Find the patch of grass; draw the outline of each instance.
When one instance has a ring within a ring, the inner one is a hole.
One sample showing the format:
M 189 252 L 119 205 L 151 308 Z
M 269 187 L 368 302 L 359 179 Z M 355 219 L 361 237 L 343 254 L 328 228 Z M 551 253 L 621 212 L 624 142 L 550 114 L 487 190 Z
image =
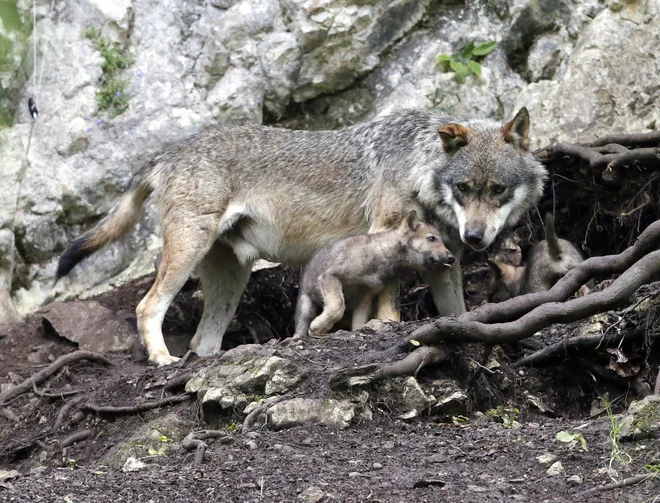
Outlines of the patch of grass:
M 128 82 L 124 79 L 119 78 L 119 73 L 134 64 L 134 57 L 120 48 L 119 44 L 110 41 L 103 37 L 100 30 L 94 27 L 90 27 L 83 32 L 84 36 L 91 41 L 104 59 L 102 66 L 103 73 L 101 86 L 96 94 L 98 106 L 98 113 L 106 112 L 114 116 L 121 114 L 128 108 L 128 96 L 125 91 Z
M 480 77 L 482 71 L 480 62 L 497 47 L 496 41 L 490 41 L 477 45 L 472 41 L 462 50 L 460 54 L 440 54 L 436 56 L 436 61 L 443 72 L 454 71 L 456 80 L 460 84 L 464 84 L 470 74 Z
M 632 460 L 631 456 L 620 447 L 619 438 L 621 430 L 621 425 L 617 416 L 612 413 L 611 403 L 607 400 L 603 400 L 604 404 L 610 424 L 609 433 L 609 439 L 611 451 L 608 467 L 611 469 L 614 462 L 617 461 L 625 465 L 629 464 Z

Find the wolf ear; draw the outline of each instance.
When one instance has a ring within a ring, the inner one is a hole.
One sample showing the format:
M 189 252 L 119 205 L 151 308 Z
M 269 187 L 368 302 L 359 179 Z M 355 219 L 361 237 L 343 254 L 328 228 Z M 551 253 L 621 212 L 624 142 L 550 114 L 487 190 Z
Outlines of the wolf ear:
M 438 132 L 442 141 L 444 150 L 448 153 L 452 153 L 464 146 L 468 144 L 468 139 L 469 129 L 464 126 L 457 124 L 447 124 L 439 128 Z
M 505 141 L 522 150 L 528 150 L 529 146 L 529 138 L 530 120 L 529 113 L 526 107 L 522 107 L 516 115 L 513 120 L 505 124 L 503 128 L 503 132 Z
M 416 211 L 413 210 L 405 217 L 401 224 L 401 230 L 405 232 L 410 231 L 415 233 L 418 229 L 420 223 Z

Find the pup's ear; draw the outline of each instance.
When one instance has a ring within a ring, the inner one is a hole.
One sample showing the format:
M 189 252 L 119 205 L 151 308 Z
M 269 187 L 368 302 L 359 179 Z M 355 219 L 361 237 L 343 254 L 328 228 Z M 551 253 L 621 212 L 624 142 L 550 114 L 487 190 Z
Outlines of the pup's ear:
M 464 126 L 457 124 L 447 124 L 439 128 L 438 132 L 442 141 L 444 150 L 449 153 L 452 153 L 461 147 L 467 145 L 468 139 L 469 129 Z
M 529 148 L 529 139 L 530 119 L 528 110 L 523 106 L 516 115 L 513 120 L 505 124 L 503 128 L 503 132 L 505 141 L 512 144 L 517 148 L 527 151 Z
M 406 216 L 402 222 L 400 227 L 403 232 L 416 232 L 419 227 L 419 220 L 416 211 L 413 210 Z
M 499 262 L 488 259 L 487 263 L 493 273 L 493 274 L 496 279 L 501 279 L 503 275 L 503 264 Z

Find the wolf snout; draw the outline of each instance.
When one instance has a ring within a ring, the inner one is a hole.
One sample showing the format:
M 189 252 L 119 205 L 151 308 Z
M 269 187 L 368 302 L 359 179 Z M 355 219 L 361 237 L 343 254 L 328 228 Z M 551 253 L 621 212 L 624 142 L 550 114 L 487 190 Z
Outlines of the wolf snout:
M 484 230 L 477 228 L 469 228 L 465 230 L 463 238 L 465 242 L 469 245 L 474 247 L 478 247 L 482 243 L 484 236 Z
M 449 252 L 443 254 L 434 254 L 426 258 L 425 264 L 426 268 L 430 270 L 437 270 L 443 268 L 451 268 L 451 264 L 455 263 L 455 259 L 454 255 Z

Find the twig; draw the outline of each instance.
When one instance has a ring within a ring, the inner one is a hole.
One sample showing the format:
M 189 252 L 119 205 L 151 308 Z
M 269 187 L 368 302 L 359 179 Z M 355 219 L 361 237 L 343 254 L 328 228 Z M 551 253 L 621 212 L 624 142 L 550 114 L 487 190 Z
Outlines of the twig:
M 54 433 L 59 430 L 67 414 L 72 408 L 76 408 L 81 403 L 85 401 L 86 397 L 82 396 L 79 396 L 65 403 L 61 408 L 57 416 L 54 424 L 49 433 Z
M 418 348 L 402 359 L 394 362 L 372 364 L 340 370 L 330 378 L 330 385 L 332 389 L 347 388 L 358 386 L 364 386 L 372 384 L 388 378 L 411 375 L 425 365 L 434 365 L 442 362 L 448 359 L 449 355 L 449 351 L 444 348 L 429 345 Z
M 185 367 L 186 364 L 192 353 L 193 352 L 189 349 L 181 359 L 180 361 L 175 364 L 177 368 L 181 368 Z
M 95 412 L 99 414 L 119 415 L 128 414 L 135 414 L 148 411 L 157 408 L 164 406 L 170 406 L 191 400 L 192 396 L 187 394 L 176 397 L 172 397 L 154 402 L 149 402 L 138 404 L 131 406 L 102 406 L 95 404 L 86 404 L 80 407 L 81 410 L 86 410 Z
M 87 430 L 82 430 L 71 434 L 64 439 L 59 443 L 59 447 L 62 448 L 69 446 L 73 444 L 87 439 L 93 435 L 92 430 L 86 429 Z
M 655 384 L 654 390 L 654 394 L 656 395 L 660 395 L 660 366 L 658 366 L 658 371 Z
M 37 396 L 44 398 L 59 398 L 63 399 L 65 397 L 75 395 L 83 392 L 82 390 L 78 390 L 64 391 L 57 393 L 51 393 L 43 391 L 39 391 L 37 388 L 36 383 L 33 383 L 32 390 Z
M 108 365 L 114 365 L 111 361 L 101 354 L 85 350 L 80 350 L 62 356 L 49 365 L 20 384 L 11 388 L 0 395 L 0 406 L 5 404 L 9 401 L 31 390 L 33 385 L 38 385 L 56 373 L 63 367 L 76 361 L 83 360 L 96 361 Z
M 203 462 L 207 445 L 204 441 L 211 438 L 220 438 L 221 444 L 230 444 L 234 442 L 233 438 L 229 436 L 224 432 L 219 430 L 203 430 L 189 433 L 184 439 L 181 444 L 184 449 L 189 452 L 195 450 L 194 464 L 202 464 Z
M 289 397 L 289 395 L 281 395 L 277 396 L 271 397 L 265 400 L 264 403 L 259 406 L 250 412 L 246 417 L 243 423 L 242 428 L 242 432 L 245 433 L 251 430 L 259 415 L 275 404 L 280 402 Z
M 607 484 L 595 487 L 585 491 L 580 492 L 575 494 L 576 497 L 578 497 L 596 494 L 607 491 L 640 483 L 654 478 L 656 475 L 652 473 L 642 474 L 638 475 L 628 478 L 616 483 Z
M 539 351 L 525 357 L 515 362 L 512 366 L 515 368 L 537 364 L 544 362 L 566 352 L 570 349 L 575 349 L 590 348 L 612 342 L 618 341 L 624 338 L 644 337 L 646 331 L 642 330 L 637 330 L 627 333 L 596 334 L 577 336 L 552 344 Z

